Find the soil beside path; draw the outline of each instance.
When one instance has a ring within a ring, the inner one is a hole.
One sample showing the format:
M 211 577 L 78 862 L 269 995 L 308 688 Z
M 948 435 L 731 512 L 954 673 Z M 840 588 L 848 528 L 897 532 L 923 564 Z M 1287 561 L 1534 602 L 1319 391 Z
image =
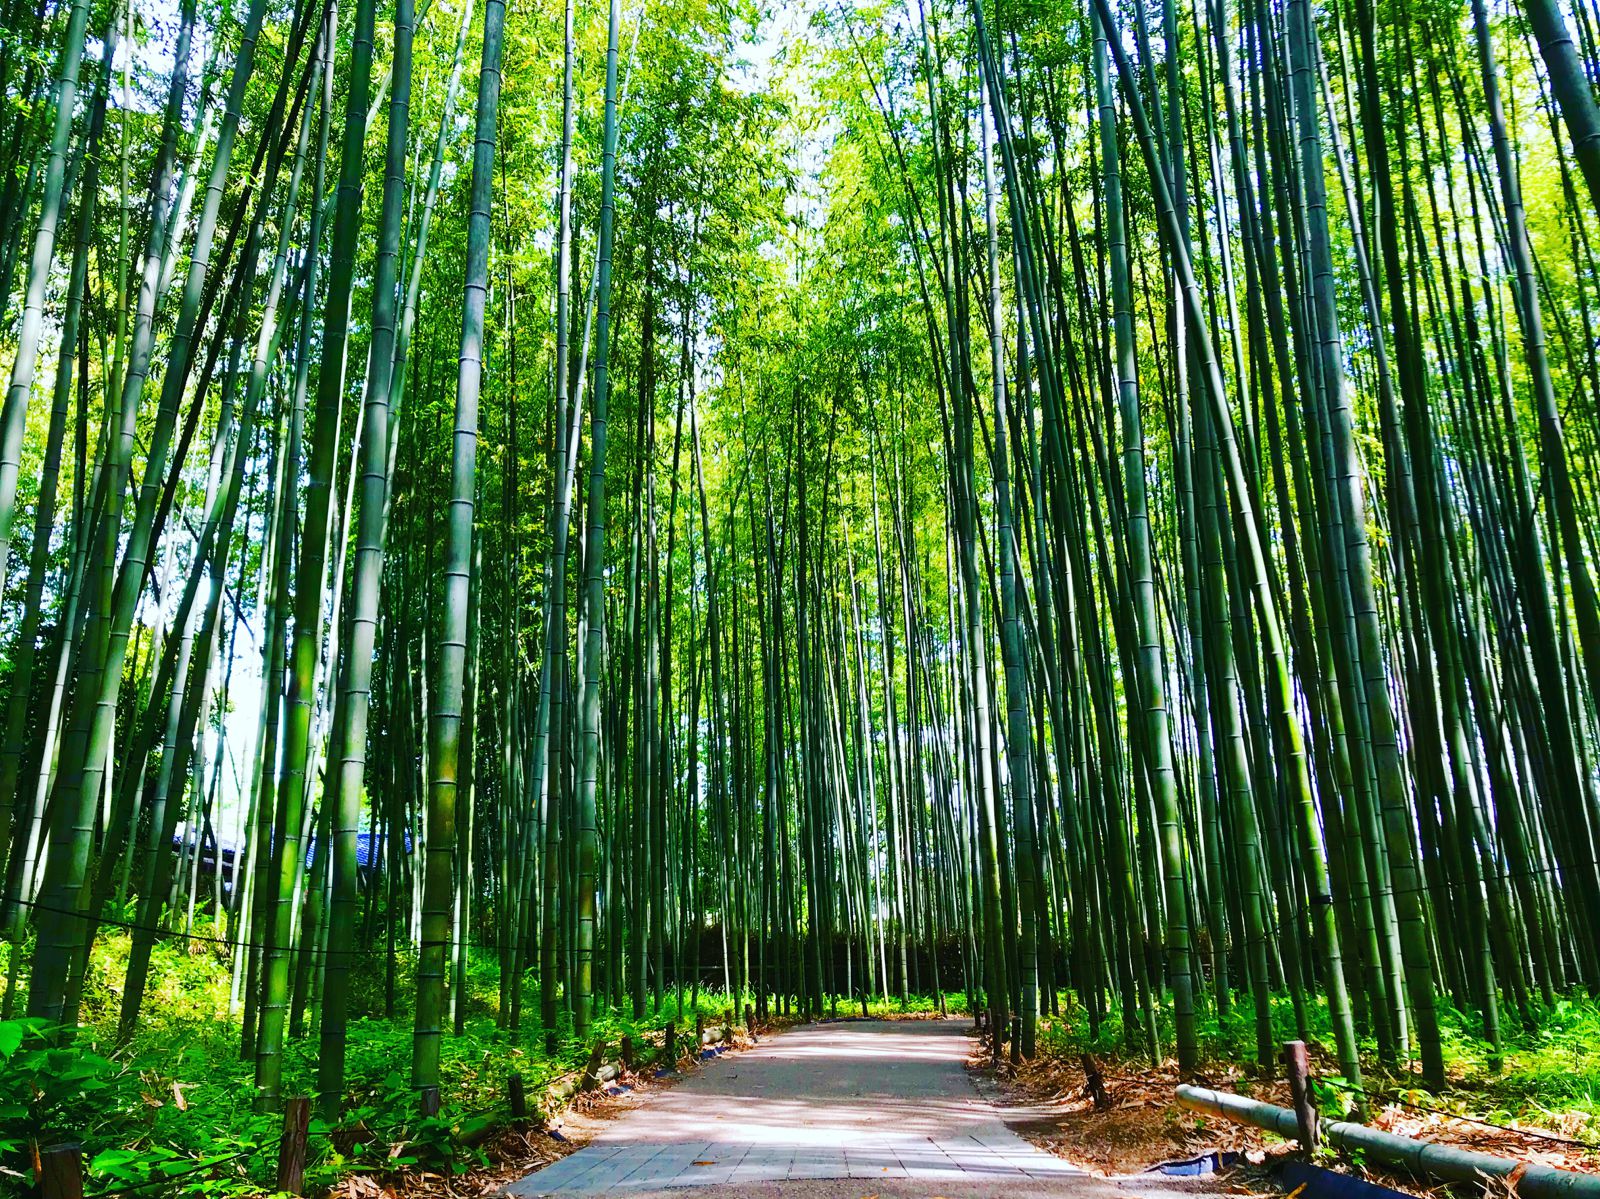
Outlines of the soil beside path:
M 636 1108 L 601 1131 L 587 1147 L 510 1185 L 507 1194 L 519 1198 L 625 1193 L 632 1199 L 689 1188 L 711 1195 L 781 1196 L 787 1199 L 930 1197 L 1064 1196 L 1074 1199 L 1147 1199 L 1197 1188 L 1154 1179 L 1102 1180 L 1029 1143 L 1006 1126 L 1005 1113 L 977 1093 L 964 1070 L 971 1043 L 965 1021 L 859 1022 L 798 1027 L 715 1063 L 672 1088 L 652 1093 Z

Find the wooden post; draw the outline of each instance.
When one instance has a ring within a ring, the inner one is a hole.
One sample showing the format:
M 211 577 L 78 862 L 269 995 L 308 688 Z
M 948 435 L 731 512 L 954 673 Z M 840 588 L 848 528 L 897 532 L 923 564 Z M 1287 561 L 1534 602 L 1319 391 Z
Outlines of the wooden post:
M 753 1005 L 747 1003 L 745 1006 L 745 1022 L 747 1030 L 754 1036 L 756 1029 L 756 1022 L 755 1009 Z
M 422 1087 L 419 1093 L 419 1106 L 422 1116 L 431 1118 L 438 1115 L 441 1107 L 441 1096 L 440 1089 L 436 1084 Z
M 310 1114 L 310 1100 L 306 1097 L 293 1097 L 286 1101 L 277 1169 L 276 1190 L 298 1195 L 302 1189 L 308 1152 L 307 1138 Z
M 704 1035 L 705 1023 L 703 1014 L 697 1012 L 695 1022 L 695 1036 L 694 1051 L 697 1055 L 705 1044 Z
M 1288 1078 L 1293 1108 L 1295 1112 L 1301 1149 L 1308 1156 L 1315 1153 L 1318 1142 L 1318 1115 L 1310 1096 L 1308 1049 L 1304 1041 L 1295 1040 L 1285 1044 L 1282 1055 Z
M 593 1088 L 598 1083 L 598 1073 L 602 1066 L 606 1044 L 603 1038 L 596 1040 L 582 1078 L 580 1088 L 585 1091 Z
M 527 1118 L 528 1112 L 524 1080 L 520 1073 L 511 1073 L 508 1079 L 509 1103 L 512 1117 L 519 1120 Z
M 938 1003 L 941 1018 L 948 1018 L 948 1009 L 945 995 L 941 990 L 938 995 Z
M 620 1047 L 620 1059 L 622 1070 L 626 1072 L 632 1072 L 634 1056 L 633 1049 L 633 1043 L 631 1035 L 626 1034 L 621 1038 Z
M 1080 1057 L 1080 1062 L 1086 1077 L 1086 1089 L 1092 1099 L 1094 1110 L 1105 1111 L 1111 1108 L 1112 1102 L 1105 1086 L 1105 1081 L 1100 1065 L 1092 1053 L 1082 1053 Z
M 43 1199 L 83 1199 L 82 1146 L 74 1143 L 57 1145 L 41 1152 L 39 1183 Z
M 1020 1016 L 1012 1016 L 1010 1023 L 1011 1044 L 1010 1049 L 1010 1059 L 1013 1066 L 1020 1064 L 1021 1056 L 1021 1034 L 1022 1020 Z
M 669 1021 L 666 1026 L 663 1047 L 663 1057 L 669 1069 L 675 1069 L 678 1057 L 677 1028 L 675 1021 Z

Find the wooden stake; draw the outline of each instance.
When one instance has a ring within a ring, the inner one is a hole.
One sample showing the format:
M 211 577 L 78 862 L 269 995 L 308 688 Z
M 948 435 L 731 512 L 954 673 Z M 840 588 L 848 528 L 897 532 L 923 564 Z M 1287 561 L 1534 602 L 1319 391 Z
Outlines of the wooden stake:
M 1285 1044 L 1282 1055 L 1285 1066 L 1298 1127 L 1298 1137 L 1303 1152 L 1309 1156 L 1315 1153 L 1318 1142 L 1318 1114 L 1311 1101 L 1310 1092 L 1308 1049 L 1304 1041 L 1295 1040 Z
M 1093 1101 L 1093 1106 L 1096 1111 L 1105 1111 L 1111 1108 L 1112 1102 L 1105 1086 L 1105 1081 L 1100 1065 L 1092 1053 L 1082 1053 L 1079 1058 L 1086 1077 L 1086 1088 Z
M 302 1189 L 308 1152 L 308 1132 L 310 1113 L 310 1100 L 305 1097 L 293 1097 L 286 1101 L 277 1170 L 276 1190 L 298 1195 Z
M 580 1089 L 585 1090 L 591 1090 L 597 1084 L 599 1071 L 603 1063 L 605 1048 L 605 1042 L 603 1038 L 597 1040 L 594 1045 L 582 1079 Z
M 83 1199 L 82 1146 L 77 1144 L 61 1144 L 45 1150 L 40 1154 L 39 1184 L 43 1199 Z
M 663 1057 L 669 1069 L 675 1068 L 678 1056 L 677 1033 L 676 1021 L 669 1021 L 666 1025 L 663 1048 Z
M 509 1099 L 511 1114 L 515 1119 L 526 1119 L 528 1112 L 524 1081 L 520 1073 L 512 1073 L 508 1079 Z

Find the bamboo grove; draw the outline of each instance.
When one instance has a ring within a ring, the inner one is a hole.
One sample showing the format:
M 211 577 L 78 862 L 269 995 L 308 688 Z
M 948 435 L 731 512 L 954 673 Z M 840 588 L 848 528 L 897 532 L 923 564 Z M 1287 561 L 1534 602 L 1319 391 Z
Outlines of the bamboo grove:
M 1033 1055 L 1041 1014 L 1119 1030 L 1130 1050 L 1196 1069 L 1209 1020 L 1267 1072 L 1286 1031 L 1325 1043 L 1353 1086 L 1366 1066 L 1444 1082 L 1448 1025 L 1499 1049 L 1563 997 L 1600 991 L 1600 610 L 1595 578 L 1600 418 L 1600 9 L 1586 0 L 1136 0 L 754 4 L 551 0 L 0 0 L 0 352 L 11 368 L 0 423 L 0 596 L 4 658 L 0 831 L 6 1016 L 26 1013 L 63 1041 L 104 1012 L 127 1040 L 162 992 L 152 951 L 174 938 L 223 959 L 259 1110 L 312 1085 L 336 1113 L 359 1016 L 415 1021 L 412 1081 L 425 1114 L 441 1106 L 441 1044 L 467 1017 L 470 974 L 490 970 L 503 1033 L 552 1052 L 616 1010 L 663 1017 L 708 990 L 785 1015 L 946 992 L 990 1013 L 993 1051 Z M 127 936 L 121 975 L 96 973 L 96 939 Z M 285 1046 L 312 1037 L 316 1080 L 295 1077 Z

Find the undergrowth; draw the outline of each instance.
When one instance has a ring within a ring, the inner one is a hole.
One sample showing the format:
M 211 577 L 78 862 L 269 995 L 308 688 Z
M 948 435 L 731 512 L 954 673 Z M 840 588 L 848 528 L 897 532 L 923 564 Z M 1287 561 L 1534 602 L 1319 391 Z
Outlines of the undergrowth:
M 1531 1028 L 1507 1019 L 1498 1061 L 1478 1022 L 1443 1004 L 1439 1012 L 1449 1084 L 1443 1092 L 1430 1091 L 1406 1062 L 1390 1069 L 1379 1061 L 1376 1044 L 1369 1037 L 1360 1043 L 1365 1088 L 1372 1103 L 1397 1102 L 1452 1115 L 1548 1130 L 1600 1148 L 1600 1003 L 1588 998 L 1563 998 L 1536 1013 Z M 1042 1020 L 1038 1039 L 1043 1053 L 1067 1057 L 1090 1051 L 1117 1068 L 1132 1071 L 1149 1066 L 1140 1040 L 1130 1047 L 1119 1010 L 1109 1012 L 1092 1033 L 1087 1013 L 1066 993 L 1061 995 L 1061 1016 Z M 1197 1015 L 1202 1075 L 1227 1073 L 1255 1060 L 1254 1010 L 1246 1003 L 1234 1005 L 1226 1020 L 1219 1020 L 1214 1006 Z M 1307 1010 L 1318 1102 L 1326 1115 L 1342 1119 L 1354 1097 L 1332 1054 L 1333 1038 L 1325 1002 L 1316 1001 Z M 1299 1037 L 1294 1008 L 1287 996 L 1272 997 L 1274 1045 Z M 1173 1050 L 1173 1023 L 1170 1003 L 1156 1008 L 1159 1039 L 1165 1054 Z M 1248 1070 L 1240 1085 L 1249 1088 Z
M 80 1028 L 69 1046 L 56 1047 L 44 1027 L 26 1020 L 0 1021 L 0 1193 L 22 1189 L 37 1148 L 68 1140 L 84 1147 L 88 1195 L 258 1195 L 275 1173 L 281 1117 L 253 1112 L 253 1061 L 241 1059 L 227 948 L 211 941 L 175 939 L 157 943 L 138 1030 L 128 1045 L 116 1045 L 115 1031 L 130 940 L 115 930 L 97 940 L 86 983 Z M 483 1164 L 485 1136 L 505 1121 L 508 1076 L 522 1074 L 530 1097 L 542 1095 L 550 1082 L 581 1067 L 589 1049 L 564 1030 L 555 1055 L 544 1053 L 536 982 L 530 974 L 523 1005 L 524 1027 L 515 1037 L 498 1027 L 498 964 L 490 952 L 469 958 L 463 1033 L 443 1040 L 443 1114 L 423 1119 L 409 1081 L 413 1021 L 408 1003 L 410 960 L 398 963 L 398 1007 L 392 1019 L 383 1016 L 385 963 L 381 952 L 362 957 L 354 974 L 344 1113 L 334 1126 L 313 1116 L 306 1190 L 316 1193 L 348 1173 L 392 1171 L 413 1165 L 450 1173 Z M 1539 1013 L 1534 1028 L 1510 1027 L 1498 1070 L 1480 1030 L 1453 1010 L 1442 1011 L 1451 1086 L 1442 1094 L 1429 1094 L 1414 1073 L 1381 1069 L 1374 1044 L 1362 1045 L 1366 1085 L 1373 1094 L 1502 1123 L 1514 1121 L 1600 1145 L 1600 1003 L 1565 998 Z M 1137 1041 L 1130 1049 L 1118 1011 L 1109 1012 L 1092 1033 L 1087 1014 L 1071 993 L 1058 995 L 1059 1015 L 1041 1019 L 1038 1042 L 1043 1055 L 1097 1054 L 1113 1073 L 1148 1069 Z M 1204 1072 L 1233 1074 L 1247 1091 L 1255 1036 L 1250 1009 L 1236 1005 L 1224 1021 L 1210 1008 L 1198 1018 Z M 675 1018 L 686 1031 L 695 1021 L 694 996 L 668 993 L 661 1014 L 636 1022 L 623 1010 L 597 1013 L 592 1032 L 614 1044 L 622 1035 L 644 1036 Z M 1320 1102 L 1329 1115 L 1342 1114 L 1349 1095 L 1339 1087 L 1325 1005 L 1308 1008 Z M 284 1093 L 314 1095 L 318 1046 L 314 1036 L 285 1042 Z M 874 1018 L 934 1015 L 939 998 L 922 994 L 904 1001 L 870 997 L 866 1013 Z M 1273 998 L 1274 1042 L 1296 1037 L 1296 1015 L 1286 996 Z M 725 991 L 701 990 L 697 1008 L 710 1024 L 726 1018 L 731 1003 Z M 1170 1005 L 1156 1011 L 1160 1043 L 1170 1053 L 1173 1037 Z M 861 1017 L 860 1001 L 841 998 L 832 1015 Z M 964 996 L 950 991 L 944 998 L 950 1015 L 965 1014 Z M 0 943 L 0 974 L 14 947 Z
M 240 1058 L 239 1013 L 231 1001 L 228 949 L 211 941 L 175 939 L 157 943 L 137 1032 L 127 1045 L 115 1044 L 120 992 L 130 944 L 127 934 L 114 930 L 98 939 L 92 956 L 78 1032 L 66 1047 L 56 1047 L 44 1026 L 24 1018 L 0 1022 L 0 1195 L 26 1187 L 36 1150 L 67 1141 L 83 1145 L 89 1197 L 178 1195 L 236 1196 L 260 1194 L 275 1176 L 282 1117 L 253 1112 L 254 1062 Z M 512 1072 L 523 1075 L 530 1101 L 543 1094 L 548 1083 L 581 1068 L 589 1051 L 564 1029 L 556 1055 L 545 1054 L 536 983 L 530 974 L 523 1004 L 523 1029 L 514 1036 L 497 1027 L 498 969 L 492 953 L 474 953 L 468 968 L 464 1033 L 442 1039 L 442 1115 L 423 1119 L 409 1081 L 414 1022 L 407 995 L 413 962 L 401 960 L 394 1018 L 383 1017 L 385 961 L 380 952 L 361 956 L 353 973 L 344 1112 L 334 1126 L 313 1114 L 305 1190 L 316 1194 L 350 1172 L 394 1171 L 412 1165 L 449 1173 L 487 1164 L 481 1145 L 490 1130 L 508 1121 L 507 1082 Z M 591 1033 L 614 1045 L 623 1035 L 641 1036 L 677 1019 L 681 1029 L 692 1028 L 697 1010 L 686 992 L 681 1016 L 676 995 L 669 992 L 660 1015 L 637 1021 L 621 1011 L 596 1013 Z M 314 1035 L 285 1041 L 284 1094 L 315 1096 L 318 1046 Z M 730 1005 L 725 991 L 701 990 L 697 1007 L 709 1025 L 726 1018 Z M 0 943 L 0 976 L 15 948 Z M 877 1003 L 876 1013 L 900 1009 Z

